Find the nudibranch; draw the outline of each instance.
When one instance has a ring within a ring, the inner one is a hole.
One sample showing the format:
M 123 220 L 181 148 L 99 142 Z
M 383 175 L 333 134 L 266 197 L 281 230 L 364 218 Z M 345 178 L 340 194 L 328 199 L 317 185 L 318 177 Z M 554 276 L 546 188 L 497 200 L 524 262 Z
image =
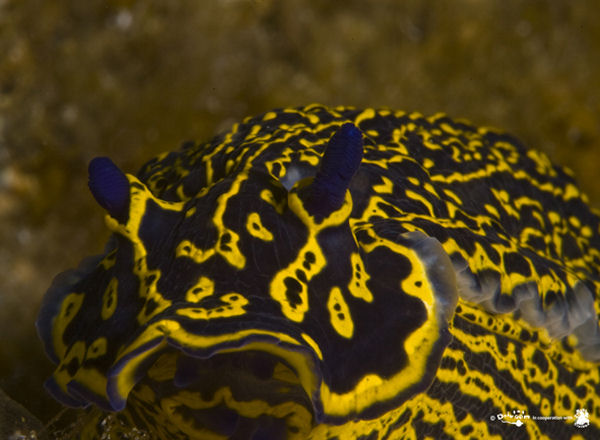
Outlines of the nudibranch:
M 430 117 L 400 111 L 313 106 L 275 110 L 247 119 L 205 144 L 188 143 L 145 164 L 136 176 L 122 172 L 109 158 L 96 158 L 89 165 L 89 189 L 104 210 L 111 238 L 103 254 L 85 259 L 79 267 L 57 276 L 44 299 L 36 326 L 47 353 L 57 367 L 45 386 L 56 399 L 68 406 L 89 406 L 113 413 L 158 439 L 251 439 L 562 438 L 584 434 L 572 421 L 577 409 L 586 409 L 590 418 L 585 434 L 600 439 L 600 331 L 597 323 L 600 310 L 600 222 L 568 171 L 552 164 L 543 153 L 527 149 L 511 135 L 438 114 Z

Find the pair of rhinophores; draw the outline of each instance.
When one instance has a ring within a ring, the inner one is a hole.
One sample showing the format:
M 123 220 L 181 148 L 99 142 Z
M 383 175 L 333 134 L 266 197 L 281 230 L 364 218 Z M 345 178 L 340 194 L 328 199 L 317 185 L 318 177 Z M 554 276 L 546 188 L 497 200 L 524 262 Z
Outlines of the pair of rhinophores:
M 203 144 L 185 143 L 180 150 L 163 154 L 144 165 L 136 176 L 124 173 L 106 157 L 90 162 L 89 188 L 106 213 L 106 223 L 113 234 L 104 252 L 56 278 L 45 296 L 37 323 L 47 354 L 58 366 L 45 386 L 64 405 L 92 408 L 79 436 L 92 439 L 106 429 L 105 413 L 116 412 L 112 435 L 125 435 L 123 424 L 140 428 L 152 439 L 226 439 L 563 438 L 582 436 L 600 437 L 599 316 L 600 222 L 568 171 L 554 165 L 540 152 L 529 150 L 508 134 L 439 115 L 429 117 L 400 111 L 314 106 L 274 110 L 234 125 L 232 129 Z M 587 409 L 590 423 L 584 431 L 573 424 L 577 409 Z M 520 424 L 510 423 L 515 414 L 526 415 Z

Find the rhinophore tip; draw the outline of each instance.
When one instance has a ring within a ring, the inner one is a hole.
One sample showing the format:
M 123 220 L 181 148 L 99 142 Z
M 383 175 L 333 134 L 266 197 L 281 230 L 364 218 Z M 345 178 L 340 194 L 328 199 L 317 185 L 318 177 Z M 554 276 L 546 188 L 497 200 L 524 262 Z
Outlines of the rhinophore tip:
M 88 185 L 92 194 L 99 205 L 103 207 L 110 215 L 118 220 L 122 220 L 127 215 L 129 207 L 129 181 L 123 172 L 107 157 L 96 157 L 90 162 L 88 168 L 89 176 Z
M 342 206 L 350 181 L 361 163 L 363 152 L 363 141 L 362 132 L 352 123 L 344 123 L 330 139 L 324 153 L 319 170 L 316 175 L 310 189 L 309 196 L 306 205 L 310 213 L 314 215 L 327 216 Z

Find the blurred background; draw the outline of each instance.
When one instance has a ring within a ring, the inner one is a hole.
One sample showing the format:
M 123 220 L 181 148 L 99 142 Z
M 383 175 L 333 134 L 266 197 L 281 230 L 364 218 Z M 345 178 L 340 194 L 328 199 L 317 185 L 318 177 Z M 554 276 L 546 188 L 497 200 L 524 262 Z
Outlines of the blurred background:
M 60 408 L 40 388 L 52 368 L 35 334 L 34 323 L 42 296 L 55 274 L 76 265 L 82 257 L 100 252 L 108 235 L 103 223 L 103 213 L 87 191 L 87 163 L 93 156 L 108 155 L 126 172 L 136 172 L 144 162 L 163 151 L 175 149 L 185 140 L 207 140 L 241 118 L 274 108 L 319 102 L 332 105 L 383 106 L 426 113 L 442 112 L 513 132 L 529 146 L 545 151 L 556 162 L 571 168 L 594 206 L 600 209 L 600 186 L 597 181 L 600 159 L 600 28 L 596 1 L 516 0 L 411 0 L 397 1 L 215 0 L 168 2 L 153 0 L 22 1 L 0 0 L 0 261 L 0 388 L 46 423 Z

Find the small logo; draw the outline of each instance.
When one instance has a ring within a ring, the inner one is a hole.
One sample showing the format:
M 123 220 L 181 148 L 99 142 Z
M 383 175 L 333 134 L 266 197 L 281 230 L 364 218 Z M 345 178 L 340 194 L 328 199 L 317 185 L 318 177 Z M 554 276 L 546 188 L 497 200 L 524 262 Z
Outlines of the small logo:
M 546 416 L 536 415 L 530 415 L 524 410 L 513 410 L 506 413 L 500 413 L 490 416 L 489 419 L 493 422 L 500 422 L 514 425 L 518 427 L 524 426 L 527 422 L 531 420 L 537 423 L 546 422 L 562 421 L 564 422 L 573 423 L 576 428 L 587 428 L 590 424 L 588 409 L 580 408 L 576 410 L 575 415 L 562 416 L 550 415 Z
M 519 427 L 523 426 L 526 420 L 530 419 L 530 417 L 525 411 L 517 410 L 512 410 L 514 411 L 504 414 L 500 413 L 495 416 L 494 415 L 490 416 L 490 420 L 494 421 L 497 420 L 503 423 L 511 424 L 515 425 Z
M 575 419 L 574 426 L 575 426 L 579 428 L 585 428 L 589 426 L 589 414 L 587 410 L 585 409 L 581 409 L 581 408 L 576 410 L 575 415 L 576 421 Z

